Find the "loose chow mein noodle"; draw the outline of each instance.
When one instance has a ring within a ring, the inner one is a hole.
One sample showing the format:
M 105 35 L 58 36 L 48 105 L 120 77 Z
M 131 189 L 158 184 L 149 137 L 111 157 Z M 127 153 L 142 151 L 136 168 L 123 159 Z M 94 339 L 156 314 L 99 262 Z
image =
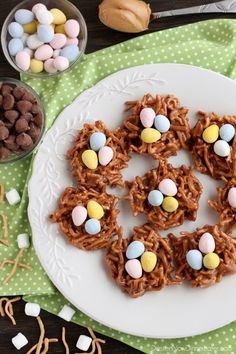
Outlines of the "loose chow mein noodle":
M 0 243 L 4 244 L 5 246 L 9 247 L 9 243 L 7 239 L 9 234 L 8 226 L 8 222 L 7 218 L 4 213 L 0 211 L 0 217 L 2 218 L 3 224 L 4 236 L 2 237 L 0 237 Z
M 128 154 L 125 139 L 125 135 L 123 130 L 119 128 L 114 131 L 109 130 L 102 121 L 96 121 L 95 125 L 89 124 L 85 124 L 83 128 L 79 133 L 73 147 L 68 151 L 67 156 L 72 166 L 72 174 L 77 178 L 80 185 L 83 185 L 95 187 L 96 185 L 101 186 L 107 184 L 113 187 L 117 186 L 124 187 L 122 180 L 121 170 L 128 166 L 127 162 L 131 158 Z M 85 166 L 82 160 L 82 154 L 85 150 L 90 149 L 89 139 L 93 132 L 101 132 L 105 134 L 107 139 L 105 145 L 111 147 L 114 154 L 113 158 L 107 166 L 103 166 L 99 164 L 95 170 L 91 170 Z
M 128 116 L 124 123 L 124 126 L 127 131 L 127 135 L 129 150 L 143 155 L 150 155 L 155 159 L 167 158 L 175 155 L 180 148 L 188 149 L 187 141 L 190 137 L 190 130 L 187 116 L 188 112 L 187 108 L 181 106 L 177 97 L 171 96 L 152 96 L 151 94 L 147 94 L 139 101 L 130 101 L 126 102 L 126 112 L 131 112 L 130 116 Z M 171 123 L 170 130 L 165 133 L 161 134 L 161 138 L 155 143 L 145 143 L 139 138 L 143 127 L 140 120 L 140 113 L 142 109 L 147 107 L 152 108 L 156 113 L 156 115 L 163 115 L 167 116 Z
M 66 340 L 66 331 L 64 326 L 62 329 L 62 341 L 65 348 L 65 354 L 69 354 L 70 352 L 68 344 Z
M 4 280 L 3 283 L 4 285 L 8 283 L 15 274 L 17 270 L 17 268 L 19 265 L 19 261 L 20 259 L 23 255 L 25 249 L 23 248 L 22 248 L 17 255 L 13 263 L 13 266 L 11 271 Z
M 197 170 L 202 173 L 210 175 L 216 179 L 222 179 L 226 181 L 232 177 L 236 176 L 236 136 L 234 137 L 233 142 L 230 149 L 231 149 L 230 155 L 226 158 L 227 157 L 221 157 L 216 154 L 213 149 L 214 144 L 210 144 L 205 142 L 202 137 L 203 131 L 208 127 L 213 124 L 219 125 L 219 129 L 223 124 L 229 123 L 235 126 L 236 124 L 236 116 L 219 116 L 214 113 L 209 113 L 199 112 L 201 117 L 195 126 L 192 130 L 192 138 L 191 140 L 192 152 L 194 160 L 194 165 Z
M 170 246 L 168 239 L 161 237 L 150 225 L 146 224 L 140 227 L 135 227 L 132 236 L 126 239 L 122 239 L 122 229 L 120 228 L 118 232 L 118 240 L 113 241 L 110 245 L 105 256 L 106 263 L 112 276 L 120 288 L 132 297 L 137 297 L 142 295 L 147 291 L 158 291 L 167 285 L 172 285 L 181 284 L 181 281 L 175 278 L 173 274 L 174 267 L 173 266 L 173 252 Z M 132 279 L 125 269 L 126 257 L 126 251 L 129 244 L 136 240 L 141 241 L 145 247 L 145 251 L 149 251 L 155 253 L 157 257 L 157 263 L 153 271 L 149 273 L 143 272 L 142 278 L 136 279 Z
M 3 202 L 4 198 L 4 188 L 3 184 L 0 183 L 0 204 Z
M 202 287 L 200 288 L 208 287 L 216 283 L 221 281 L 223 276 L 234 273 L 236 272 L 236 240 L 229 235 L 223 232 L 218 225 L 211 226 L 205 225 L 204 227 L 196 229 L 196 231 L 191 233 L 187 232 L 181 232 L 182 237 L 178 238 L 172 234 L 168 236 L 171 242 L 171 246 L 173 249 L 176 269 L 175 273 L 177 279 L 183 281 L 185 280 L 191 282 L 191 287 Z M 186 255 L 189 250 L 198 249 L 199 238 L 206 232 L 211 234 L 214 238 L 216 247 L 214 252 L 219 256 L 220 260 L 219 266 L 213 270 L 210 270 L 203 267 L 201 270 L 193 270 L 188 264 L 186 260 Z
M 182 166 L 178 168 L 175 168 L 170 164 L 164 161 L 160 161 L 159 167 L 148 171 L 143 177 L 137 176 L 133 182 L 129 185 L 130 189 L 128 194 L 125 198 L 129 200 L 133 212 L 135 216 L 141 213 L 145 213 L 148 220 L 159 228 L 164 230 L 181 225 L 185 219 L 195 221 L 197 216 L 198 204 L 202 191 L 202 186 L 200 182 L 192 173 L 191 167 Z M 166 178 L 171 179 L 176 184 L 178 192 L 177 193 L 176 198 L 179 204 L 177 210 L 171 213 L 166 211 L 160 206 L 152 206 L 148 201 L 148 195 L 150 191 L 157 189 L 160 182 Z
M 53 215 L 50 216 L 50 220 L 59 224 L 60 229 L 63 235 L 65 235 L 69 242 L 73 245 L 81 249 L 88 250 L 93 250 L 103 248 L 107 246 L 110 240 L 116 233 L 118 227 L 117 222 L 117 216 L 119 212 L 116 206 L 118 200 L 115 196 L 107 194 L 104 188 L 99 190 L 90 188 L 81 187 L 78 189 L 71 188 L 66 188 L 61 197 L 58 208 Z M 104 210 L 104 215 L 101 219 L 101 231 L 95 235 L 90 235 L 85 231 L 84 224 L 80 226 L 75 226 L 72 220 L 72 210 L 79 205 L 86 207 L 89 200 L 94 200 L 102 206 Z
M 12 322 L 13 325 L 16 325 L 16 321 L 15 321 L 13 308 L 12 303 L 19 301 L 21 299 L 20 297 L 16 297 L 12 299 L 11 299 L 4 297 L 0 299 L 0 314 L 3 318 L 5 315 L 6 314 Z M 5 305 L 4 309 L 3 307 L 3 302 L 6 302 Z

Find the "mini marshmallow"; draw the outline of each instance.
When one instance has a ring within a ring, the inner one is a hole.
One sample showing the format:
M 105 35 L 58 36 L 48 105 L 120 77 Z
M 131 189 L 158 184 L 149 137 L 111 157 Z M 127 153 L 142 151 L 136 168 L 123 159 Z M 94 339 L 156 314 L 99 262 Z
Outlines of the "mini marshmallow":
M 19 350 L 24 347 L 24 346 L 28 344 L 28 340 L 27 339 L 23 334 L 19 332 L 16 336 L 12 338 L 12 342 L 16 349 Z
M 86 351 L 88 350 L 92 342 L 92 338 L 88 336 L 84 335 L 80 335 L 76 344 L 76 346 L 79 350 Z
M 15 205 L 19 203 L 21 199 L 19 194 L 16 189 L 12 189 L 8 192 L 6 192 L 6 198 L 9 204 L 11 205 Z
M 29 248 L 30 245 L 29 238 L 28 234 L 24 233 L 25 234 L 20 234 L 17 236 L 17 240 L 18 246 L 20 249 L 25 248 Z
M 75 312 L 72 308 L 67 305 L 64 305 L 60 312 L 58 314 L 59 317 L 69 322 L 70 322 Z
M 40 312 L 40 306 L 36 303 L 26 303 L 25 306 L 25 314 L 28 316 L 35 317 L 39 316 Z

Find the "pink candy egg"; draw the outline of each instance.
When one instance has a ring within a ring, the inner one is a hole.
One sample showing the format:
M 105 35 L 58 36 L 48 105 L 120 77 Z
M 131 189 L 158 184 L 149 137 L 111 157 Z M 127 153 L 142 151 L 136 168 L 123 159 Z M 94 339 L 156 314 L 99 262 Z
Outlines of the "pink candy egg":
M 214 252 L 215 248 L 215 241 L 213 237 L 210 233 L 206 232 L 201 237 L 199 241 L 199 249 L 202 253 L 206 254 Z
M 65 45 L 67 41 L 67 37 L 63 34 L 59 33 L 55 33 L 54 37 L 50 43 L 51 47 L 54 49 L 60 49 L 65 46 Z
M 44 63 L 44 67 L 45 71 L 52 74 L 57 72 L 57 70 L 54 65 L 54 59 L 51 58 L 47 60 Z
M 62 71 L 66 70 L 69 66 L 69 60 L 67 58 L 60 56 L 59 56 L 54 59 L 54 66 L 57 70 Z
M 79 226 L 83 224 L 87 217 L 87 209 L 85 207 L 81 206 L 76 206 L 72 211 L 72 220 L 75 226 Z
M 140 113 L 140 119 L 142 124 L 145 128 L 149 128 L 153 126 L 155 115 L 156 117 L 155 111 L 151 108 L 143 108 Z
M 29 53 L 28 53 L 23 50 L 23 51 L 18 52 L 15 59 L 16 61 L 17 66 L 21 69 L 21 70 L 26 71 L 29 69 L 30 65 L 30 58 L 31 60 Z
M 67 37 L 66 43 L 65 46 L 74 45 L 78 45 L 79 43 L 79 42 L 78 38 L 71 38 Z
M 76 38 L 78 35 L 80 30 L 80 26 L 78 22 L 78 21 L 72 19 L 67 21 L 66 22 L 64 26 L 64 29 L 67 35 L 72 38 Z
M 229 204 L 232 208 L 236 208 L 236 188 L 234 187 L 230 188 L 230 189 L 228 193 L 228 200 Z
M 53 55 L 53 57 L 54 59 L 60 55 L 60 50 L 54 50 Z
M 142 267 L 140 261 L 137 259 L 130 259 L 132 260 L 128 260 L 125 265 L 126 272 L 134 279 L 136 279 L 141 278 L 142 274 Z
M 99 163 L 103 166 L 107 166 L 112 159 L 113 159 L 114 153 L 112 149 L 108 146 L 104 146 L 99 150 L 98 155 Z
M 35 58 L 38 60 L 46 60 L 52 57 L 53 53 L 53 50 L 51 46 L 47 44 L 41 46 L 36 50 L 35 54 Z
M 167 178 L 168 179 L 163 179 L 159 184 L 158 188 L 160 191 L 162 193 L 167 196 L 175 196 L 177 193 L 177 189 L 176 185 L 172 180 Z
M 34 5 L 32 9 L 32 11 L 35 15 L 38 11 L 43 11 L 47 10 L 47 9 L 45 5 L 41 3 L 38 3 Z

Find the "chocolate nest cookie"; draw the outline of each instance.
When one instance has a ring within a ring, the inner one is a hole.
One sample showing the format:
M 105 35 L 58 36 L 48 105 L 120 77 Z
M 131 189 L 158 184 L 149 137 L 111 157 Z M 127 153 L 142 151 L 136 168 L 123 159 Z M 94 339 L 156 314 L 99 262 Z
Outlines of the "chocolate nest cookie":
M 67 153 L 67 157 L 72 167 L 72 174 L 76 177 L 79 184 L 93 187 L 98 186 L 102 187 L 105 183 L 115 188 L 116 186 L 125 187 L 122 178 L 121 170 L 128 166 L 127 162 L 129 161 L 130 157 L 127 151 L 127 147 L 125 141 L 125 135 L 123 130 L 120 127 L 113 131 L 109 130 L 102 121 L 96 121 L 95 125 L 91 124 L 85 124 L 82 130 L 81 129 L 73 146 Z
M 114 241 L 110 244 L 105 256 L 105 260 L 110 273 L 119 287 L 131 297 L 137 297 L 141 296 L 148 291 L 158 291 L 168 285 L 172 285 L 181 284 L 181 281 L 175 279 L 173 275 L 173 252 L 170 247 L 168 239 L 162 237 L 152 229 L 150 225 L 146 224 L 143 226 L 134 228 L 133 234 L 130 238 L 124 239 L 122 237 L 122 229 L 120 228 L 118 232 L 118 239 Z
M 129 201 L 134 215 L 136 216 L 141 213 L 145 213 L 147 219 L 159 229 L 164 229 L 164 230 L 181 225 L 187 219 L 192 221 L 196 220 L 199 201 L 202 191 L 202 186 L 200 182 L 192 173 L 192 169 L 183 165 L 178 168 L 174 168 L 171 164 L 164 161 L 160 161 L 159 167 L 148 171 L 143 177 L 137 176 L 134 181 L 128 184 L 130 189 L 126 197 Z
M 107 194 L 104 189 L 100 190 L 95 190 L 91 188 L 87 189 L 82 186 L 77 189 L 70 187 L 65 189 L 60 199 L 58 209 L 50 216 L 50 220 L 55 223 L 58 223 L 62 233 L 72 245 L 84 250 L 94 250 L 107 247 L 110 240 L 117 232 L 118 227 L 117 222 L 117 216 L 119 212 L 116 208 L 117 200 L 115 196 Z
M 221 281 L 223 276 L 234 273 L 236 272 L 236 240 L 222 231 L 219 225 L 210 226 L 206 224 L 204 227 L 196 229 L 196 231 L 191 233 L 187 232 L 181 232 L 181 237 L 177 237 L 172 234 L 168 234 L 174 254 L 175 264 L 175 272 L 176 278 L 182 281 L 189 281 L 192 287 L 208 287 Z
M 211 176 L 216 179 L 222 179 L 226 181 L 236 175 L 236 139 L 234 134 L 228 137 L 228 134 L 224 134 L 224 128 L 231 127 L 233 132 L 236 124 L 236 116 L 219 116 L 214 113 L 209 113 L 199 112 L 200 118 L 191 132 L 192 137 L 190 143 L 194 161 L 194 167 L 200 172 Z
M 188 149 L 187 141 L 190 139 L 190 131 L 188 117 L 187 118 L 188 108 L 182 107 L 177 97 L 171 96 L 153 96 L 150 94 L 145 94 L 141 100 L 137 101 L 132 101 L 126 102 L 126 112 L 130 113 L 124 122 L 124 127 L 127 133 L 129 151 L 144 155 L 149 155 L 156 159 L 161 159 L 176 155 L 178 150 L 181 148 Z

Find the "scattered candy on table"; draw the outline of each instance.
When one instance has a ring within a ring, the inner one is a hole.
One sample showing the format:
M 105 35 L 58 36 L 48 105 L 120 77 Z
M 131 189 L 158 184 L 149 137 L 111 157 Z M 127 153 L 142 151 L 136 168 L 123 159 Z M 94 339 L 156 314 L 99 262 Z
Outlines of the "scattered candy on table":
M 28 344 L 28 340 L 27 339 L 22 333 L 18 333 L 15 337 L 12 338 L 12 342 L 14 346 L 17 350 L 19 350 Z
M 88 336 L 84 335 L 80 335 L 76 344 L 76 347 L 80 350 L 84 351 L 88 351 L 89 348 L 92 342 L 92 338 Z
M 167 132 L 170 128 L 170 122 L 168 118 L 166 116 L 162 115 L 156 115 L 155 111 L 151 108 L 146 107 L 141 110 L 140 115 L 140 120 L 144 128 L 141 133 L 140 137 L 143 142 L 146 143 L 154 143 L 160 139 L 161 137 L 161 133 L 163 133 Z
M 168 212 L 172 212 L 176 211 L 179 205 L 178 201 L 177 199 L 173 197 L 177 194 L 177 186 L 171 179 L 167 178 L 161 181 L 158 186 L 158 188 L 159 189 L 150 191 L 148 195 L 148 201 L 150 205 L 155 206 L 159 206 L 161 205 L 164 210 Z
M 228 201 L 230 205 L 232 208 L 236 208 L 236 187 L 232 187 L 229 189 L 228 196 Z
M 70 322 L 75 313 L 75 310 L 70 307 L 71 306 L 65 305 L 64 305 L 58 314 L 59 317 L 67 321 L 68 322 Z
M 8 43 L 8 48 L 10 55 L 14 57 L 17 66 L 23 71 L 29 71 L 36 74 L 40 73 L 44 70 L 50 74 L 66 70 L 70 64 L 78 58 L 80 53 L 79 46 L 78 36 L 80 32 L 80 25 L 78 21 L 74 19 L 67 19 L 65 14 L 59 9 L 55 8 L 48 10 L 45 5 L 39 3 L 33 6 L 32 11 L 25 9 L 16 10 L 14 21 L 8 25 L 8 32 L 11 37 Z M 59 50 L 58 55 L 54 55 L 54 49 Z M 48 63 L 45 65 L 47 59 L 53 59 Z M 34 51 L 29 54 L 28 49 Z
M 39 316 L 40 312 L 40 306 L 36 303 L 26 303 L 25 306 L 25 314 L 28 316 L 35 317 Z

